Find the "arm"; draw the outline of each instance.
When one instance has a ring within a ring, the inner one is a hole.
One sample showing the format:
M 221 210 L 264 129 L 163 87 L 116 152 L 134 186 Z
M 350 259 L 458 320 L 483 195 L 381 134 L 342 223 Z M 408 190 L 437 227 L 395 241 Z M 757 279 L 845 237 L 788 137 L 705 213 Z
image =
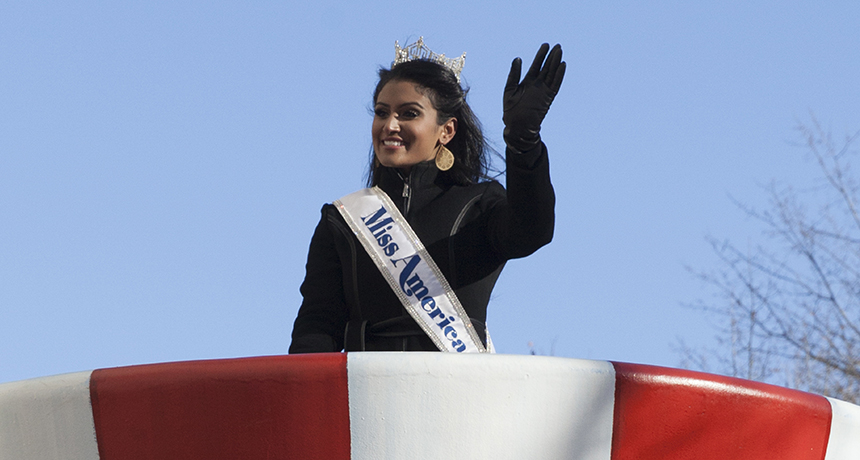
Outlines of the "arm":
M 327 214 L 324 207 L 321 219 L 313 235 L 308 253 L 305 278 L 300 288 L 303 300 L 293 327 L 292 342 L 289 349 L 289 353 L 336 352 L 343 349 L 344 331 L 348 318 L 348 313 L 344 299 L 341 264 L 332 233 L 327 221 Z
M 498 229 L 494 238 L 497 250 L 507 258 L 524 257 L 551 241 L 553 233 L 555 196 L 550 180 L 547 150 L 540 137 L 541 124 L 562 83 L 566 65 L 562 60 L 561 46 L 557 45 L 550 52 L 548 44 L 543 43 L 524 78 L 520 81 L 522 62 L 520 58 L 514 59 L 504 90 L 504 139 L 506 144 L 507 182 L 507 204 L 502 206 L 493 213 L 491 228 Z
M 506 154 L 506 203 L 496 208 L 492 214 L 490 226 L 500 231 L 496 232 L 497 241 L 496 246 L 505 259 L 518 258 L 528 256 L 552 240 L 554 229 L 554 219 L 555 195 L 550 179 L 549 162 L 546 148 L 541 141 L 534 151 L 523 154 L 515 154 L 508 148 Z

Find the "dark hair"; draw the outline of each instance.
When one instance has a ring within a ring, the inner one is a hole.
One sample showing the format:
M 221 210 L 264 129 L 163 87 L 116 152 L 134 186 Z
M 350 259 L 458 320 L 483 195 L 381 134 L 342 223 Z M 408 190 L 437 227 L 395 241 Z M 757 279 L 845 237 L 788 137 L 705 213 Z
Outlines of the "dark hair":
M 440 175 L 455 184 L 463 185 L 487 179 L 490 168 L 489 149 L 479 121 L 466 101 L 467 89 L 463 89 L 453 72 L 449 69 L 437 63 L 424 60 L 413 60 L 398 65 L 390 69 L 379 69 L 379 80 L 373 95 L 374 107 L 381 91 L 386 84 L 392 81 L 408 81 L 416 84 L 419 92 L 427 96 L 438 114 L 437 123 L 441 125 L 450 118 L 457 118 L 457 129 L 455 135 L 446 145 L 456 158 L 454 164 L 449 171 L 440 171 Z M 378 170 L 382 167 L 375 160 L 375 153 L 371 147 L 367 186 L 377 185 L 379 180 Z

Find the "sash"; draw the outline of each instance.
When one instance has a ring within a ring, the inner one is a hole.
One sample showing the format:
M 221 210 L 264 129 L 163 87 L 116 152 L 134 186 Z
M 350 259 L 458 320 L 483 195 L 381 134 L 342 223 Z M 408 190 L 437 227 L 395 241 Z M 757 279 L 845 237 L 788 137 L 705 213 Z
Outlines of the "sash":
M 441 351 L 464 353 L 487 352 L 453 290 L 417 236 L 391 200 L 380 188 L 374 187 L 360 190 L 336 200 L 334 204 L 410 315 Z

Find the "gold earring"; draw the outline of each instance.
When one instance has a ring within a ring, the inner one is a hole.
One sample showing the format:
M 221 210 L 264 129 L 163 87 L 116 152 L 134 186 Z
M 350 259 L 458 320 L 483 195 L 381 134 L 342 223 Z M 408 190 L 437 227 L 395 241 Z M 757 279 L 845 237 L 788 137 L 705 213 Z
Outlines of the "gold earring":
M 440 144 L 440 147 L 437 151 L 435 159 L 435 163 L 437 167 L 440 171 L 445 171 L 450 170 L 456 160 L 453 154 L 444 144 Z

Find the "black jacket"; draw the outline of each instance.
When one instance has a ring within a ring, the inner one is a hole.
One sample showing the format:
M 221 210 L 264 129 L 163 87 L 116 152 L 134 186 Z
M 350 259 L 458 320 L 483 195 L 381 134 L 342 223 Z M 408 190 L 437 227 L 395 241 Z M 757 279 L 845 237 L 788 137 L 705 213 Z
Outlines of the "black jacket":
M 462 186 L 447 183 L 432 161 L 413 165 L 408 177 L 402 179 L 394 169 L 384 168 L 378 186 L 387 193 L 412 227 L 452 287 L 483 341 L 487 307 L 494 284 L 507 260 L 527 256 L 552 240 L 555 198 L 550 179 L 546 149 L 542 143 L 540 149 L 522 154 L 507 153 L 507 192 L 496 180 Z M 333 204 L 326 204 L 310 245 L 305 279 L 300 289 L 304 299 L 294 324 L 290 353 L 381 350 L 436 351 L 436 347 L 411 318 Z

